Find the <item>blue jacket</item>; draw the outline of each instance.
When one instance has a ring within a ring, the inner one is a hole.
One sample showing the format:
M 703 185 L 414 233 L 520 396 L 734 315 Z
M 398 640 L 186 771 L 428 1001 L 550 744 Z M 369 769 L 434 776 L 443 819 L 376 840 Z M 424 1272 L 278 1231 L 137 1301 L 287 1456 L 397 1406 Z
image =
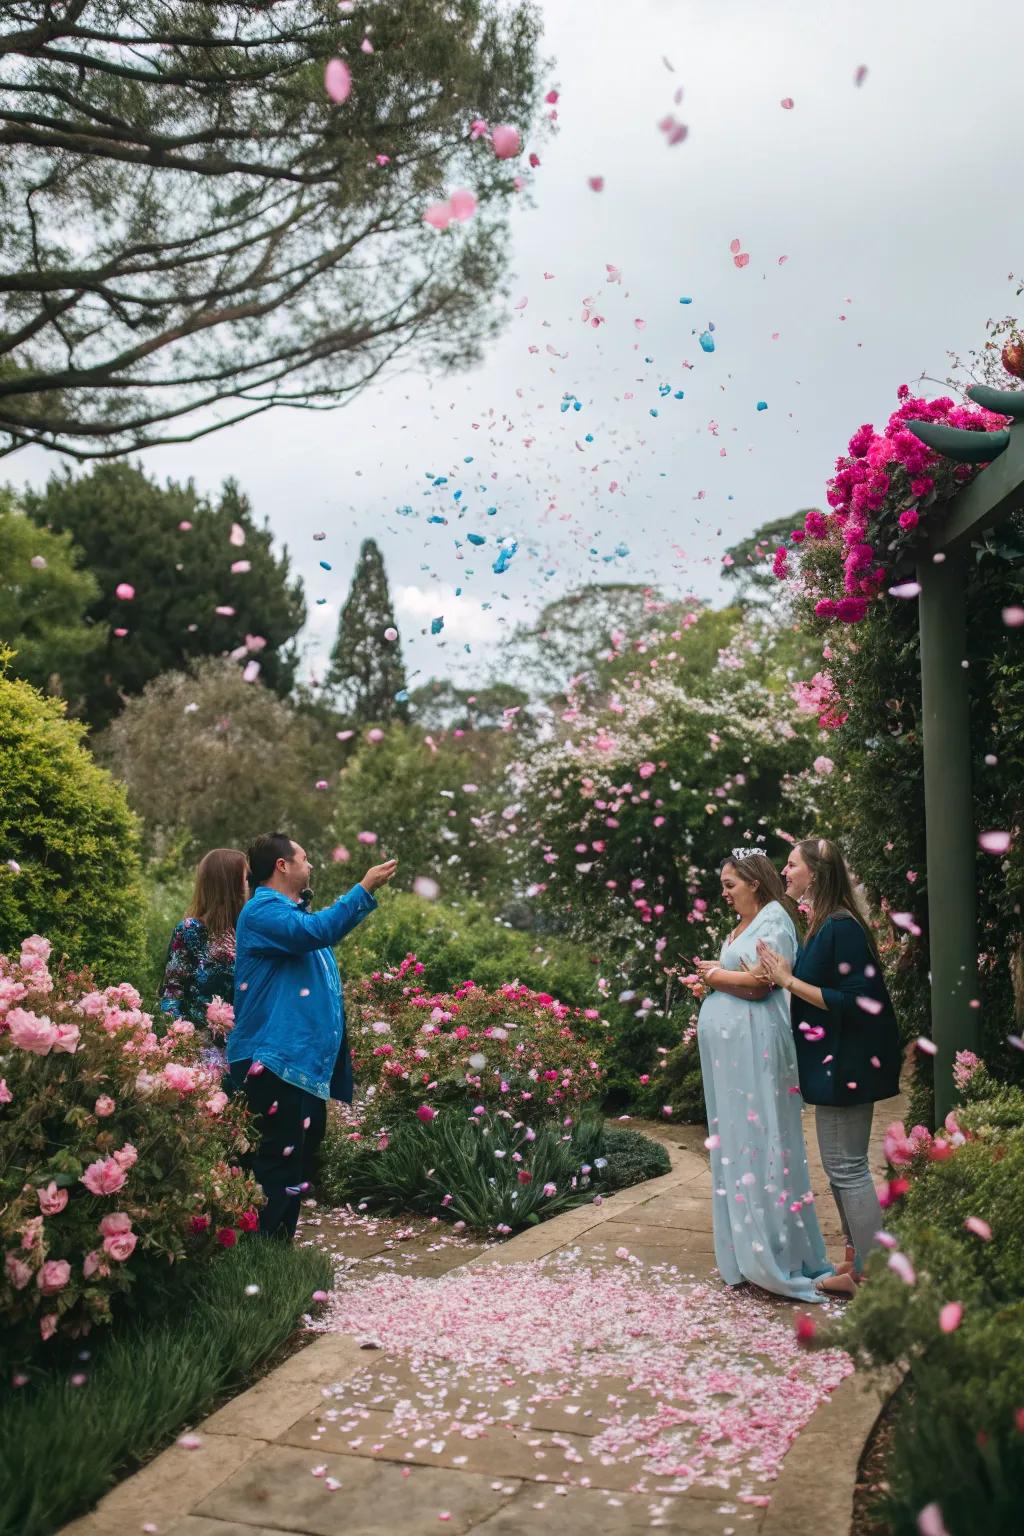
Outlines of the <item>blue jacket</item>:
M 267 886 L 259 886 L 243 907 L 237 922 L 234 1001 L 235 1023 L 228 1037 L 227 1052 L 229 1065 L 256 1058 L 280 1078 L 322 1099 L 352 1097 L 351 1055 L 346 1047 L 343 998 L 339 973 L 331 948 L 362 921 L 378 904 L 359 883 L 330 906 L 316 913 L 303 912 L 298 903 Z

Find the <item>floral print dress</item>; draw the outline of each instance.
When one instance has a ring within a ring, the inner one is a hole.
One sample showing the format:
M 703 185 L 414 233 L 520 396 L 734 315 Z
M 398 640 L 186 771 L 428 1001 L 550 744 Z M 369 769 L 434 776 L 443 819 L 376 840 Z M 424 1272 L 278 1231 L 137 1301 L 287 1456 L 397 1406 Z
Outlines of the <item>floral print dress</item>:
M 229 1005 L 233 1000 L 235 961 L 235 932 L 211 935 L 203 921 L 189 916 L 176 926 L 170 942 L 159 1002 L 160 1012 L 171 1020 L 187 1020 L 194 1024 L 202 1047 L 202 1058 L 207 1065 L 226 1073 L 227 1063 L 223 1045 L 224 1031 L 212 1029 L 207 1017 L 207 1006 L 219 998 Z

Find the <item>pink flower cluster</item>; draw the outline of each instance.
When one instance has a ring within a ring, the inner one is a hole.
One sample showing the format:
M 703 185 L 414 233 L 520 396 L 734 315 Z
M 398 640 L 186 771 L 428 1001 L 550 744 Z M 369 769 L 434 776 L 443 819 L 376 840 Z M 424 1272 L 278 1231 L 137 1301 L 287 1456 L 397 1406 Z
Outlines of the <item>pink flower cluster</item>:
M 912 396 L 906 384 L 898 390 L 900 404 L 880 434 L 869 424 L 862 425 L 849 441 L 848 452 L 837 460 L 836 471 L 827 488 L 829 516 L 816 509 L 806 514 L 803 527 L 792 532 L 791 543 L 834 539 L 844 547 L 842 595 L 821 595 L 815 604 L 817 616 L 849 624 L 863 621 L 871 602 L 889 581 L 894 554 L 913 536 L 925 507 L 948 499 L 977 472 L 979 466 L 958 464 L 933 452 L 908 429 L 909 421 L 936 422 L 957 428 L 985 432 L 1003 428 L 1006 418 L 980 408 L 961 405 L 947 396 L 931 401 Z M 789 576 L 785 548 L 775 556 L 774 572 L 782 580 Z
M 799 710 L 804 713 L 815 713 L 818 717 L 818 722 L 822 729 L 835 730 L 845 722 L 847 714 L 843 707 L 834 681 L 828 672 L 817 672 L 810 682 L 800 681 L 792 685 L 791 692 Z

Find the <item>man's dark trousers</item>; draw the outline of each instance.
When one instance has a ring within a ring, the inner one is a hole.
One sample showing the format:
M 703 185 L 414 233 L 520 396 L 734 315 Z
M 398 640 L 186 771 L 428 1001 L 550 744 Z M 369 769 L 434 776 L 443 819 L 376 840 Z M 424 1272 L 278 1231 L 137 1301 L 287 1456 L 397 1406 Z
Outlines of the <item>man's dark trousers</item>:
M 326 1102 L 266 1070 L 250 1075 L 251 1061 L 233 1063 L 230 1073 L 234 1090 L 243 1092 L 254 1119 L 259 1144 L 242 1161 L 261 1186 L 267 1201 L 258 1214 L 260 1234 L 291 1240 L 297 1227 L 301 1199 L 312 1180 L 317 1154 L 326 1130 Z

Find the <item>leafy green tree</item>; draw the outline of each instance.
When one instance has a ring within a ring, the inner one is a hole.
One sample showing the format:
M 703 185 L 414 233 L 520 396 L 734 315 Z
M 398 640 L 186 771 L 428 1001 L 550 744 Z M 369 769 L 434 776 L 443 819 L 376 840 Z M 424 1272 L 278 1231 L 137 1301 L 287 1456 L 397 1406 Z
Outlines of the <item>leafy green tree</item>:
M 410 700 L 416 722 L 426 731 L 435 732 L 457 729 L 481 731 L 514 730 L 519 737 L 534 730 L 535 724 L 528 708 L 530 700 L 526 691 L 509 683 L 497 682 L 470 689 L 462 688 L 447 678 L 425 683 L 411 693 Z
M 40 527 L 24 515 L 10 490 L 0 489 L 0 643 L 10 646 L 13 652 L 8 673 L 50 693 L 63 693 L 73 710 L 80 704 L 88 676 L 107 638 L 104 625 L 88 622 L 86 615 L 100 593 L 93 573 L 81 568 L 81 554 L 67 533 L 57 534 Z
M 502 665 L 505 672 L 517 674 L 534 695 L 550 696 L 562 693 L 572 678 L 581 677 L 594 683 L 600 666 L 613 658 L 619 646 L 647 631 L 655 611 L 666 606 L 657 590 L 638 584 L 593 583 L 566 594 L 546 605 L 532 624 L 519 626 L 503 649 Z
M 393 720 L 406 721 L 410 715 L 400 640 L 386 638 L 386 632 L 396 628 L 386 571 L 380 550 L 373 538 L 363 541 L 349 593 L 342 610 L 327 679 L 328 688 L 333 690 L 336 703 L 347 720 L 359 724 L 385 724 Z
M 65 718 L 65 702 L 43 696 L 26 682 L 6 675 L 0 653 L 0 952 L 16 951 L 25 937 L 40 932 L 75 966 L 90 965 L 103 985 L 134 978 L 140 971 L 144 946 L 138 828 L 122 789 L 95 762 L 82 743 L 83 727 Z
M 188 441 L 279 405 L 312 408 L 341 404 L 400 355 L 435 368 L 466 367 L 501 321 L 508 211 L 516 195 L 516 161 L 497 159 L 487 134 L 473 134 L 473 120 L 515 125 L 527 142 L 539 120 L 538 14 L 532 5 L 491 0 L 355 0 L 340 13 L 336 0 L 67 0 L 6 0 L 0 25 L 0 296 L 0 454 L 32 442 L 83 458 L 110 457 L 156 443 Z M 478 198 L 475 217 L 441 232 L 423 222 L 429 202 L 464 187 Z M 340 103 L 325 90 L 325 67 L 338 58 L 333 77 L 350 68 L 351 94 Z
M 215 846 L 245 847 L 259 831 L 287 830 L 315 856 L 324 854 L 329 796 L 315 785 L 328 783 L 339 755 L 316 742 L 310 722 L 257 681 L 246 684 L 238 668 L 223 660 L 207 659 L 196 663 L 192 672 L 168 672 L 150 682 L 141 695 L 130 699 L 110 728 L 97 739 L 97 752 L 125 783 L 130 802 L 143 818 L 145 853 L 161 857 L 169 853 L 192 859 Z
M 216 502 L 201 496 L 192 483 L 159 485 L 135 465 L 100 463 L 76 478 L 69 472 L 51 476 L 44 491 L 24 493 L 25 509 L 37 525 L 74 538 L 98 584 L 98 594 L 88 607 L 88 618 L 106 633 L 85 691 L 85 715 L 100 727 L 116 714 L 126 696 L 137 694 L 152 678 L 200 656 L 218 655 L 266 643 L 246 653 L 260 666 L 260 677 L 277 693 L 289 693 L 299 657 L 294 641 L 307 616 L 300 580 L 291 578 L 288 551 L 274 552 L 269 524 L 256 525 L 247 499 L 233 480 L 226 481 Z M 116 595 L 121 583 L 135 590 L 128 601 Z M 244 543 L 232 543 L 232 529 L 240 530 Z M 231 571 L 240 562 L 248 569 Z
M 777 549 L 785 544 L 791 569 L 798 558 L 798 546 L 789 544 L 789 537 L 794 529 L 802 528 L 807 509 L 792 514 L 763 524 L 751 534 L 726 550 L 721 573 L 736 589 L 734 600 L 741 604 L 766 604 L 779 600 L 782 590 L 773 572 L 773 560 Z

